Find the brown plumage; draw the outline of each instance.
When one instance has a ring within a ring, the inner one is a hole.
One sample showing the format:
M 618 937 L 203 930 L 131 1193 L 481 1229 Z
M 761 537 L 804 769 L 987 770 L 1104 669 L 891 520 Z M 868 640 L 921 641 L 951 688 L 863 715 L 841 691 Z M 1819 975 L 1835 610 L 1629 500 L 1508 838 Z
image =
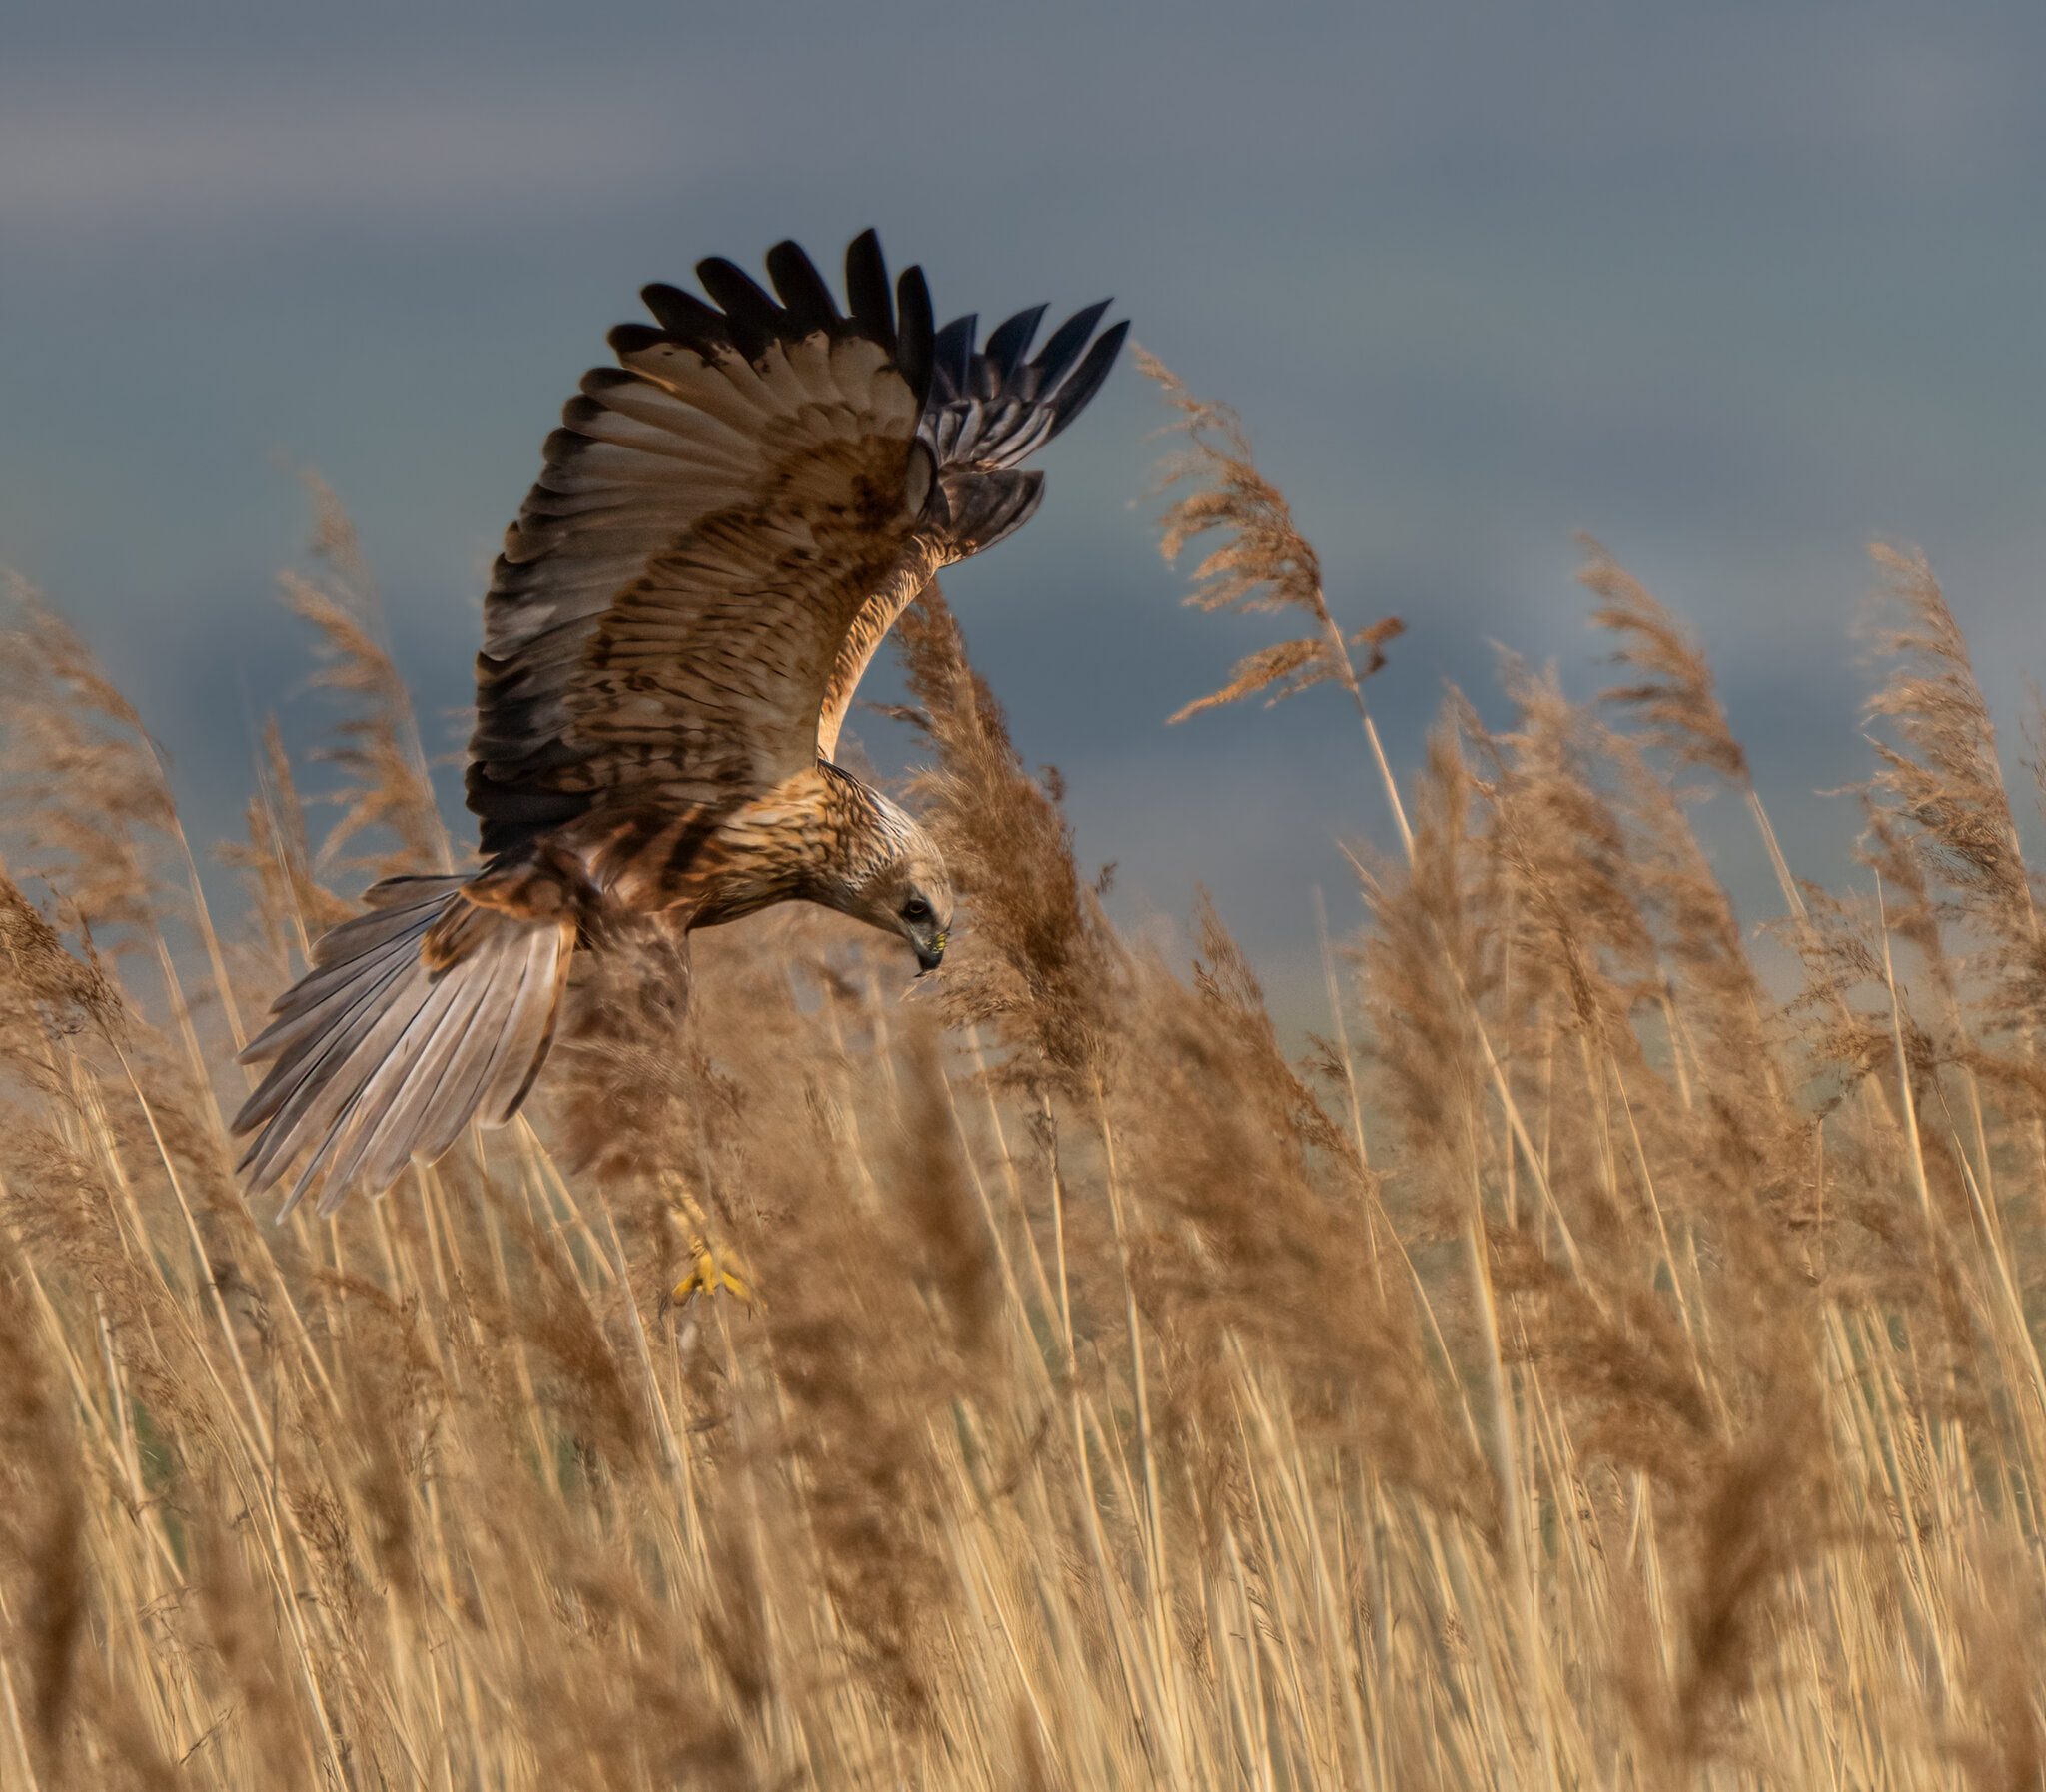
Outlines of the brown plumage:
M 242 1161 L 254 1194 L 308 1153 L 284 1212 L 316 1186 L 328 1211 L 357 1183 L 385 1189 L 409 1162 L 445 1152 L 473 1116 L 499 1124 L 516 1111 L 546 1055 L 572 955 L 626 921 L 655 916 L 677 936 L 795 898 L 818 902 L 905 938 L 926 970 L 943 954 L 953 901 L 940 854 L 913 818 L 830 760 L 860 677 L 886 631 L 936 571 L 1007 536 L 1036 508 L 1043 475 L 1017 465 L 1091 399 L 1119 349 L 1125 326 L 1095 335 L 1105 304 L 1075 315 L 1026 362 L 1043 307 L 1012 317 L 976 349 L 973 317 L 936 329 L 919 269 L 891 286 L 871 231 L 847 251 L 845 314 L 802 251 L 785 242 L 767 256 L 774 297 L 726 261 L 698 264 L 706 301 L 663 285 L 643 293 L 657 325 L 621 325 L 610 337 L 621 366 L 590 372 L 546 445 L 543 470 L 507 537 L 487 601 L 468 789 L 487 863 L 475 877 L 393 878 L 369 892 L 370 911 L 328 933 L 244 1061 L 274 1060 L 235 1125 L 256 1135 Z

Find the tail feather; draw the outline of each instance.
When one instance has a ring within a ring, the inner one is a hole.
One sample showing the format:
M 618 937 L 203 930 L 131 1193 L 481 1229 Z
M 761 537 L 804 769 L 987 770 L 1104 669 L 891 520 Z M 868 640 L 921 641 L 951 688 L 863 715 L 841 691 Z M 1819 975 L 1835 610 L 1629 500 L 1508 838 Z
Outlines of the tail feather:
M 314 948 L 314 970 L 276 1003 L 272 1025 L 243 1053 L 244 1061 L 274 1061 L 234 1123 L 236 1132 L 256 1132 L 242 1161 L 252 1195 L 270 1187 L 302 1152 L 310 1153 L 278 1217 L 318 1186 L 321 1213 L 333 1212 L 355 1182 L 381 1192 L 412 1162 L 441 1156 L 480 1109 L 486 1124 L 501 1124 L 516 1111 L 546 1054 L 574 940 L 573 922 L 478 910 L 461 930 L 464 949 L 454 963 L 435 969 L 422 957 L 427 935 L 468 901 L 460 878 L 400 879 L 371 892 L 372 911 L 328 933 Z
M 467 880 L 450 876 L 391 878 L 374 886 L 367 892 L 368 912 L 329 930 L 312 947 L 313 964 L 320 967 L 346 962 L 399 935 L 411 932 L 418 915 L 425 910 L 443 911 L 451 891 L 461 888 Z
M 247 1065 L 275 1058 L 280 1067 L 303 1056 L 305 1048 L 326 1042 L 346 1014 L 351 1013 L 389 972 L 403 968 L 418 952 L 417 941 L 406 934 L 370 952 L 310 974 L 281 998 L 272 1023 L 242 1051 L 239 1061 Z
M 314 970 L 275 1001 L 272 1024 L 241 1052 L 240 1062 L 276 1061 L 235 1120 L 235 1131 L 244 1132 L 273 1121 L 251 1145 L 237 1168 L 253 1174 L 260 1191 L 269 1161 L 288 1151 L 300 1120 L 317 1097 L 334 1089 L 326 1073 L 344 1061 L 385 1011 L 384 996 L 419 954 L 418 932 L 438 917 L 464 880 L 449 878 L 388 880 L 370 891 L 371 911 L 326 932 L 312 947 Z
M 399 953 L 391 963 L 371 967 L 330 1001 L 319 1004 L 293 1025 L 305 1029 L 303 1036 L 292 1039 L 235 1119 L 235 1129 L 241 1133 L 274 1121 L 250 1146 L 238 1168 L 261 1175 L 260 1158 L 287 1144 L 285 1136 L 316 1097 L 330 1086 L 324 1079 L 325 1071 L 344 1060 L 385 1012 L 385 1000 L 393 984 L 406 974 L 411 960 Z
M 322 1203 L 352 1182 L 358 1169 L 366 1170 L 372 1187 L 388 1186 L 410 1158 L 413 1134 L 405 1130 L 423 1096 L 437 1088 L 441 1070 L 459 1040 L 459 1028 L 467 1010 L 486 993 L 461 976 L 459 964 L 427 984 L 417 1009 L 403 1023 L 331 1130 L 324 1152 L 303 1173 L 295 1197 L 317 1169 L 325 1181 Z
M 549 1050 L 559 1014 L 561 995 L 568 967 L 569 950 L 564 948 L 550 970 L 535 958 L 524 967 L 515 1001 L 504 1024 L 504 1044 L 495 1051 L 483 1084 L 480 1107 L 487 1125 L 503 1125 L 520 1108 Z M 535 1039 L 528 1062 L 522 1063 L 512 1041 Z

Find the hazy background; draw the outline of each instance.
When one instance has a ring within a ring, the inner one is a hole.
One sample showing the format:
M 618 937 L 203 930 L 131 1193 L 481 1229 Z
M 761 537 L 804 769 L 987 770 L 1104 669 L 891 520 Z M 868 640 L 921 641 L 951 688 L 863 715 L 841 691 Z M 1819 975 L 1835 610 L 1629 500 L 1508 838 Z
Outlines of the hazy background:
M 271 597 L 305 530 L 292 464 L 318 466 L 354 513 L 436 748 L 457 745 L 484 572 L 563 399 L 643 283 L 796 235 L 825 263 L 870 222 L 897 263 L 923 262 L 942 315 L 1116 296 L 1139 337 L 1202 393 L 1233 400 L 1323 557 L 1334 606 L 1358 624 L 1392 610 L 1411 625 L 1373 694 L 1396 757 L 1411 766 L 1446 679 L 1484 687 L 1495 641 L 1596 686 L 1571 534 L 1597 532 L 1702 634 L 1799 868 L 1837 875 L 1853 814 L 1817 792 L 1863 774 L 1857 672 L 1847 640 L 1871 533 L 1911 537 L 1934 555 L 2015 739 L 2025 673 L 2039 669 L 2046 153 L 2046 14 L 1939 5 L 1428 6 L 382 5 L 289 9 L 77 5 L 10 19 L 0 93 L 0 552 L 84 627 L 174 757 L 195 832 L 237 827 L 253 726 L 306 671 L 305 640 Z M 1065 771 L 1084 858 L 1117 860 L 1126 914 L 1179 913 L 1205 880 L 1289 1011 L 1306 1019 L 1317 986 L 1310 887 L 1320 882 L 1339 926 L 1357 916 L 1336 838 L 1387 830 L 1341 695 L 1161 725 L 1271 629 L 1182 612 L 1144 501 L 1161 407 L 1130 367 L 1047 455 L 1049 501 L 1028 531 L 947 583 L 1026 754 Z M 1759 920 L 1771 909 L 1744 834 L 1724 828 L 1727 871 Z M 908 746 L 872 717 L 855 726 L 884 766 Z M 304 739 L 320 716 L 301 694 L 289 718 Z

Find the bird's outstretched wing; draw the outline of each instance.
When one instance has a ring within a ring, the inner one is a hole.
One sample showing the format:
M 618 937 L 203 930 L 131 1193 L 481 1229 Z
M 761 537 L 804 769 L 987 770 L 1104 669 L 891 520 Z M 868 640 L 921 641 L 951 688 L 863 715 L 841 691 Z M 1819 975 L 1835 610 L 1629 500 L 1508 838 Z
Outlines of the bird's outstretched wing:
M 944 503 L 940 566 L 981 550 L 1016 530 L 1033 513 L 1042 495 L 1043 473 L 1015 470 L 1025 458 L 1063 430 L 1096 393 L 1112 366 L 1128 330 L 1126 321 L 1095 335 L 1110 302 L 1104 300 L 1072 316 L 1053 333 L 1036 356 L 1026 359 L 1047 307 L 1035 306 L 1004 321 L 976 349 L 977 317 L 956 318 L 935 334 L 933 375 L 917 434 L 932 453 Z M 898 581 L 870 595 L 848 629 L 825 695 L 818 733 L 819 751 L 831 757 L 862 677 L 883 638 L 920 589 Z
M 911 268 L 892 289 L 871 231 L 847 251 L 845 314 L 802 251 L 785 242 L 767 256 L 774 297 L 727 261 L 699 263 L 698 276 L 714 305 L 664 285 L 644 290 L 657 325 L 621 325 L 609 338 L 622 366 L 590 373 L 546 445 L 544 469 L 510 532 L 487 601 L 469 792 L 487 855 L 499 855 L 610 799 L 720 806 L 744 799 L 815 763 L 820 710 L 847 634 L 867 600 L 905 582 L 912 596 L 937 561 L 921 522 L 937 504 L 935 453 L 918 433 L 933 384 L 934 329 L 922 273 Z

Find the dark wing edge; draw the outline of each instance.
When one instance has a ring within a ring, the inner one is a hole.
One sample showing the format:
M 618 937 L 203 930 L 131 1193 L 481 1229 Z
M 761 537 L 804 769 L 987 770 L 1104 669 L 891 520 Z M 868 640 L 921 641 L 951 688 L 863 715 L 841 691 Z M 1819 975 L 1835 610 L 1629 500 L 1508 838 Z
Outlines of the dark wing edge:
M 765 257 L 772 294 L 730 262 L 712 258 L 696 268 L 708 300 L 660 283 L 641 293 L 655 322 L 620 324 L 607 338 L 622 366 L 591 370 L 545 443 L 542 470 L 507 535 L 486 602 L 484 649 L 478 660 L 478 716 L 467 777 L 468 806 L 479 816 L 486 858 L 512 851 L 587 810 L 595 799 L 571 770 L 589 756 L 574 738 L 573 682 L 607 610 L 657 556 L 709 513 L 761 499 L 767 448 L 760 425 L 819 396 L 791 388 L 795 346 L 822 336 L 832 345 L 870 343 L 908 390 L 918 416 L 927 416 L 934 387 L 935 333 L 922 270 L 909 268 L 891 285 L 876 234 L 868 230 L 847 248 L 845 312 L 805 253 L 791 241 L 778 244 Z M 761 376 L 757 393 L 746 392 L 740 362 Z
M 1100 390 L 1129 332 L 1126 320 L 1095 334 L 1112 301 L 1103 300 L 1076 313 L 1056 329 L 1033 358 L 1025 359 L 1048 307 L 1039 304 L 1007 319 L 976 348 L 977 316 L 958 317 L 934 333 L 932 375 L 918 434 L 932 451 L 946 508 L 942 542 L 948 560 L 964 559 L 1002 541 L 1029 520 L 1042 500 L 1044 474 L 1018 464 L 1065 429 Z M 898 591 L 876 597 L 862 610 L 844 643 L 827 692 L 819 730 L 820 750 L 832 757 L 861 678 L 883 638 L 918 592 Z
M 1095 334 L 1111 302 L 1103 300 L 1076 313 L 1052 333 L 1036 356 L 1025 359 L 1047 308 L 1038 304 L 1004 321 L 976 348 L 977 317 L 954 319 L 935 334 L 933 376 L 919 431 L 932 450 L 951 511 L 957 557 L 984 550 L 1023 525 L 1041 497 L 1041 473 L 1015 471 L 1021 462 L 1064 430 L 1097 393 L 1115 362 L 1129 329 L 1125 320 Z

